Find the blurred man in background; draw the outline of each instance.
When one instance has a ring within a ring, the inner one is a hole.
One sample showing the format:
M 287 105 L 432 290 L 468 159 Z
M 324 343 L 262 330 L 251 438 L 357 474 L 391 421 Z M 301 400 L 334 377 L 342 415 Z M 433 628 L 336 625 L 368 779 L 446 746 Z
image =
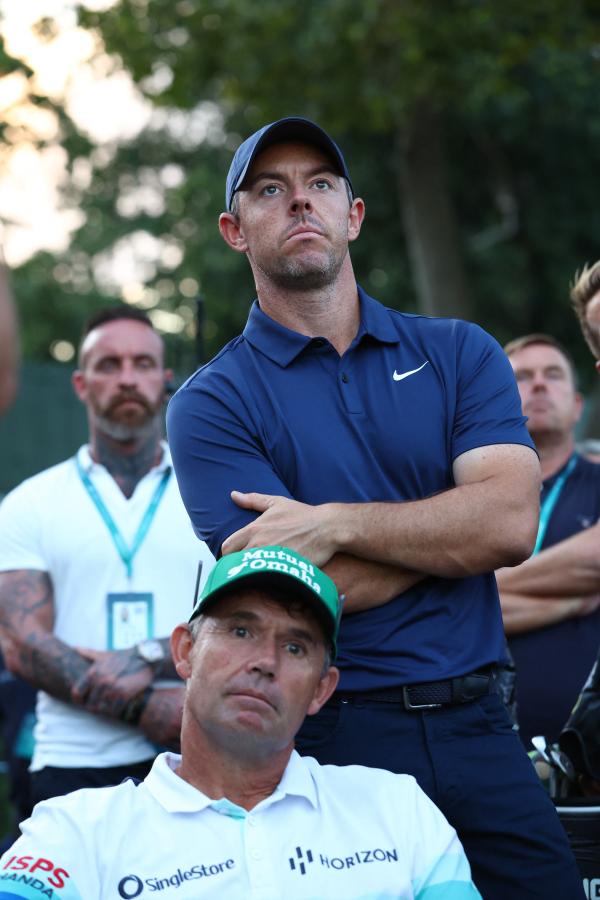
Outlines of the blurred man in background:
M 196 541 L 173 478 L 168 448 L 162 440 L 162 410 L 170 372 L 164 368 L 164 345 L 146 315 L 127 306 L 96 313 L 84 331 L 72 385 L 87 411 L 90 440 L 74 457 L 25 481 L 7 496 L 0 508 L 0 640 L 8 668 L 39 689 L 32 774 L 33 802 L 81 787 L 115 784 L 127 775 L 145 776 L 155 755 L 154 743 L 177 745 L 183 688 L 176 685 L 167 639 L 174 624 L 190 613 L 199 561 L 207 574 L 214 559 L 205 545 Z
M 574 365 L 566 350 L 553 337 L 543 334 L 532 334 L 511 341 L 505 349 L 514 370 L 529 431 L 539 453 L 543 480 L 539 529 L 533 556 L 518 566 L 499 570 L 497 576 L 505 628 L 517 670 L 517 705 L 521 739 L 529 751 L 533 735 L 543 735 L 555 742 L 571 710 L 595 659 L 600 641 L 600 581 L 597 564 L 600 541 L 600 467 L 576 453 L 573 431 L 582 413 L 583 399 L 576 389 Z M 588 535 L 576 536 L 588 530 L 596 535 L 596 548 Z

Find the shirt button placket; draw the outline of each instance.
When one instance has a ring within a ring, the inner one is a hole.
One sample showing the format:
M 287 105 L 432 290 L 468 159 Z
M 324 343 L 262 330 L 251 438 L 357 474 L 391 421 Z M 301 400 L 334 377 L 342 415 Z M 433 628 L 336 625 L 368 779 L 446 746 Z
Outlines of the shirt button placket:
M 254 900 L 275 900 L 279 895 L 279 889 L 269 859 L 268 835 L 266 835 L 258 818 L 249 815 L 245 822 L 244 835 L 246 851 L 248 876 L 251 892 L 249 896 Z
M 359 393 L 357 389 L 356 379 L 353 375 L 347 360 L 341 360 L 340 365 L 339 378 L 341 395 L 347 412 L 352 413 L 359 413 L 363 412 Z

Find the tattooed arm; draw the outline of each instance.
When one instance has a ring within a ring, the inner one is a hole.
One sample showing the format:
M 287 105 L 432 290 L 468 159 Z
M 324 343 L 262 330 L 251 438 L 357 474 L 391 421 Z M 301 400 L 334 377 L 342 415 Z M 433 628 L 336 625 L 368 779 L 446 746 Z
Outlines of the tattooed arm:
M 92 663 L 73 687 L 72 698 L 74 702 L 84 704 L 87 710 L 102 713 L 107 709 L 124 709 L 129 702 L 143 692 L 156 680 L 166 678 L 179 680 L 171 658 L 169 639 L 165 638 L 160 641 L 165 653 L 165 659 L 155 664 L 149 664 L 138 655 L 135 647 L 114 651 L 92 651 L 81 648 L 80 652 Z
M 138 657 L 132 662 L 134 651 L 97 652 L 79 651 L 56 637 L 53 632 L 55 610 L 52 585 L 47 572 L 36 570 L 15 570 L 0 574 L 0 645 L 8 669 L 34 686 L 61 700 L 79 705 L 91 712 L 137 724 L 137 716 L 132 714 L 155 676 L 151 667 Z M 139 710 L 142 714 L 141 729 L 154 741 L 174 745 L 174 735 L 178 736 L 182 687 L 171 690 L 152 691 L 146 701 L 140 703 Z M 112 672 L 113 684 L 106 681 L 96 691 L 82 692 L 77 686 L 87 684 L 86 675 L 95 664 L 85 656 L 101 657 L 103 673 Z M 165 719 L 161 725 L 160 715 Z
M 47 572 L 35 570 L 17 570 L 0 573 L 0 645 L 8 669 L 34 686 L 63 701 L 71 702 L 71 690 L 74 683 L 83 676 L 90 664 L 80 653 L 54 636 L 52 632 L 54 621 L 54 600 L 51 582 Z

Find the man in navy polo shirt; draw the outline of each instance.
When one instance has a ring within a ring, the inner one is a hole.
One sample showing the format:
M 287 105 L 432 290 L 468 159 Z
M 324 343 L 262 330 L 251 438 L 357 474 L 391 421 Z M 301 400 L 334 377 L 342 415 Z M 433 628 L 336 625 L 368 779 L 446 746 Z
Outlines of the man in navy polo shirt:
M 499 346 L 478 327 L 462 322 L 406 315 L 383 307 L 357 287 L 347 245 L 359 236 L 365 205 L 354 193 L 342 152 L 323 130 L 305 119 L 288 118 L 264 127 L 239 147 L 229 172 L 220 230 L 229 247 L 248 256 L 258 293 L 245 330 L 184 385 L 170 404 L 168 427 L 181 493 L 197 532 L 218 554 L 264 544 L 285 543 L 322 565 L 347 597 L 340 632 L 340 690 L 298 735 L 298 748 L 325 763 L 365 764 L 413 774 L 459 832 L 481 894 L 488 899 L 583 897 L 581 883 L 565 835 L 495 692 L 494 667 L 504 660 L 503 630 L 493 569 L 521 562 L 532 551 L 537 525 L 539 465 L 526 429 L 510 364 Z

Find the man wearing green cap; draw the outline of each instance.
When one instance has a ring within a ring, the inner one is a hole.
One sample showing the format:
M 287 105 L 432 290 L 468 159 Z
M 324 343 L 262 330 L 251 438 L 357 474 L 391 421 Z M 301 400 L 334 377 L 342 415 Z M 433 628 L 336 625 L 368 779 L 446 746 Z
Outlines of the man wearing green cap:
M 130 780 L 114 788 L 86 789 L 38 805 L 32 818 L 21 825 L 23 835 L 0 861 L 0 896 L 23 897 L 59 896 L 65 900 L 137 897 L 153 891 L 180 900 L 259 898 L 402 898 L 470 900 L 481 897 L 472 882 L 468 862 L 454 830 L 411 777 L 363 767 L 322 767 L 313 759 L 300 757 L 293 749 L 294 736 L 306 715 L 317 713 L 336 687 L 339 672 L 333 665 L 341 606 L 333 581 L 306 558 L 284 546 L 250 548 L 221 558 L 211 573 L 188 623 L 177 626 L 172 634 L 172 652 L 177 671 L 186 683 L 181 736 L 182 755 L 161 753 L 147 778 L 137 786 Z

